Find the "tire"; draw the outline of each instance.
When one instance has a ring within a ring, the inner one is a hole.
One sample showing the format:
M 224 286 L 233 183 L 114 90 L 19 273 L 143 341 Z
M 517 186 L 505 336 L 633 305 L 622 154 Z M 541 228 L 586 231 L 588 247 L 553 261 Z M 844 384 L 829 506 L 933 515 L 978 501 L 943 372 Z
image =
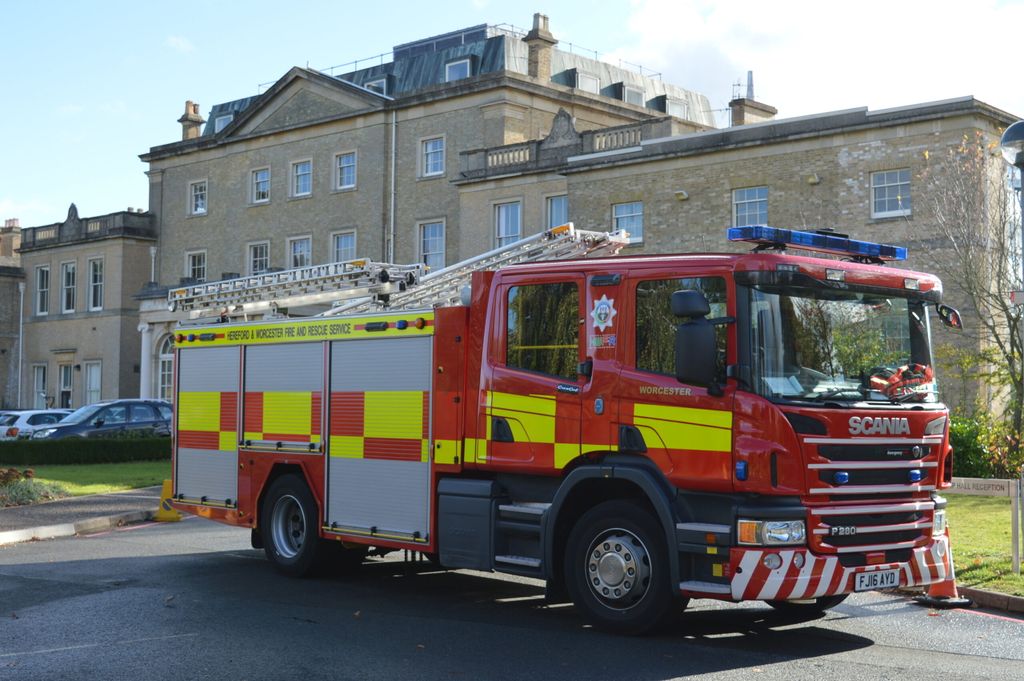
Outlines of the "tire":
M 633 635 L 646 633 L 664 624 L 679 611 L 679 600 L 671 587 L 665 538 L 661 527 L 652 515 L 638 504 L 623 500 L 604 502 L 584 514 L 569 533 L 564 564 L 566 586 L 573 602 L 596 627 L 610 632 Z
M 847 599 L 850 594 L 841 594 L 832 596 L 825 596 L 810 600 L 802 601 L 768 600 L 766 603 L 780 612 L 791 614 L 821 614 L 828 610 L 837 606 Z
M 261 532 L 265 554 L 279 572 L 292 577 L 304 577 L 320 571 L 331 552 L 319 538 L 317 504 L 303 478 L 294 474 L 287 474 L 280 477 L 273 482 L 265 495 L 261 510 Z

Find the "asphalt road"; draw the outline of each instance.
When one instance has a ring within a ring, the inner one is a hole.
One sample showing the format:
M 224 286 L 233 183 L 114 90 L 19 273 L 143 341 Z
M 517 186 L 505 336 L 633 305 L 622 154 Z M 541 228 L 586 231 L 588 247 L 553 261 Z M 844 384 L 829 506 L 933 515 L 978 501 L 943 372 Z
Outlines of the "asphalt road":
M 675 627 L 656 637 L 626 639 L 589 629 L 571 606 L 545 607 L 538 582 L 462 571 L 444 573 L 425 564 L 404 564 L 398 555 L 366 565 L 357 577 L 295 580 L 277 576 L 260 552 L 249 549 L 247 532 L 191 517 L 180 523 L 139 525 L 100 535 L 0 547 L 0 679 L 280 679 L 302 681 L 317 679 L 558 679 L 661 680 L 705 675 L 717 679 L 856 679 L 1024 679 L 1024 620 L 978 611 L 930 611 L 891 594 L 858 594 L 823 618 L 804 622 L 785 619 L 763 604 L 736 605 L 696 600 Z

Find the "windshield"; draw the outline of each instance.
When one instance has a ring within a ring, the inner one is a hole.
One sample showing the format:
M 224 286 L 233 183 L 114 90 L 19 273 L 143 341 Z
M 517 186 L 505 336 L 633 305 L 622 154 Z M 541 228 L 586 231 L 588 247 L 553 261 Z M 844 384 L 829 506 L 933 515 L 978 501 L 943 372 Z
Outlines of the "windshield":
M 68 415 L 61 420 L 59 424 L 76 424 L 84 422 L 88 420 L 105 405 L 99 404 L 94 404 L 81 407 Z
M 927 311 L 924 302 L 882 294 L 786 286 L 759 287 L 750 289 L 752 372 L 754 390 L 768 398 L 807 401 L 936 401 L 936 383 L 932 372 Z

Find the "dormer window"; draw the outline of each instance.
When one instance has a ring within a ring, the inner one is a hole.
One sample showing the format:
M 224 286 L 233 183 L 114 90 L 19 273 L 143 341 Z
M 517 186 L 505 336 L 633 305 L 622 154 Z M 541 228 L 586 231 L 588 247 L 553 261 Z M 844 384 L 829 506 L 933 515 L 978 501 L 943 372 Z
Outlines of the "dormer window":
M 598 78 L 590 74 L 576 71 L 576 88 L 580 90 L 594 94 L 600 94 L 600 82 Z
M 447 63 L 445 67 L 445 81 L 450 82 L 467 78 L 471 75 L 471 60 L 467 58 Z
M 387 78 L 381 78 L 366 82 L 365 88 L 383 95 L 387 95 Z
M 687 102 L 683 100 L 668 98 L 666 101 L 666 113 L 674 117 L 684 119 L 689 119 L 689 115 Z
M 644 92 L 642 89 L 626 85 L 622 85 L 622 100 L 630 104 L 638 106 L 645 106 L 645 101 Z
M 218 133 L 226 127 L 233 119 L 233 114 L 227 114 L 225 115 L 221 115 L 216 117 L 214 121 L 214 132 Z

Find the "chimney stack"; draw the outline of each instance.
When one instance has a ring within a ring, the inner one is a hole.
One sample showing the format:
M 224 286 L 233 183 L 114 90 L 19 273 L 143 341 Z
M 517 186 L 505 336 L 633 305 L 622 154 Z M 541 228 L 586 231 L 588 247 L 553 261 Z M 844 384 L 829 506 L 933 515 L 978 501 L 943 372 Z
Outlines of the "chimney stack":
M 20 221 L 19 218 L 10 218 L 4 220 L 4 230 L 6 231 L 19 229 L 20 225 Z
M 549 31 L 549 20 L 547 15 L 535 13 L 533 19 L 533 29 L 522 39 L 528 44 L 528 75 L 545 83 L 550 80 L 551 76 L 552 49 L 558 42 Z
M 199 113 L 199 104 L 188 100 L 185 105 L 185 114 L 177 120 L 182 126 L 182 140 L 188 140 L 197 139 L 200 135 L 200 127 L 205 121 Z
M 731 110 L 731 126 L 736 126 L 762 122 L 774 119 L 778 109 L 755 100 L 754 95 L 753 76 L 752 71 L 748 71 L 746 93 L 746 97 L 737 97 L 728 103 Z

